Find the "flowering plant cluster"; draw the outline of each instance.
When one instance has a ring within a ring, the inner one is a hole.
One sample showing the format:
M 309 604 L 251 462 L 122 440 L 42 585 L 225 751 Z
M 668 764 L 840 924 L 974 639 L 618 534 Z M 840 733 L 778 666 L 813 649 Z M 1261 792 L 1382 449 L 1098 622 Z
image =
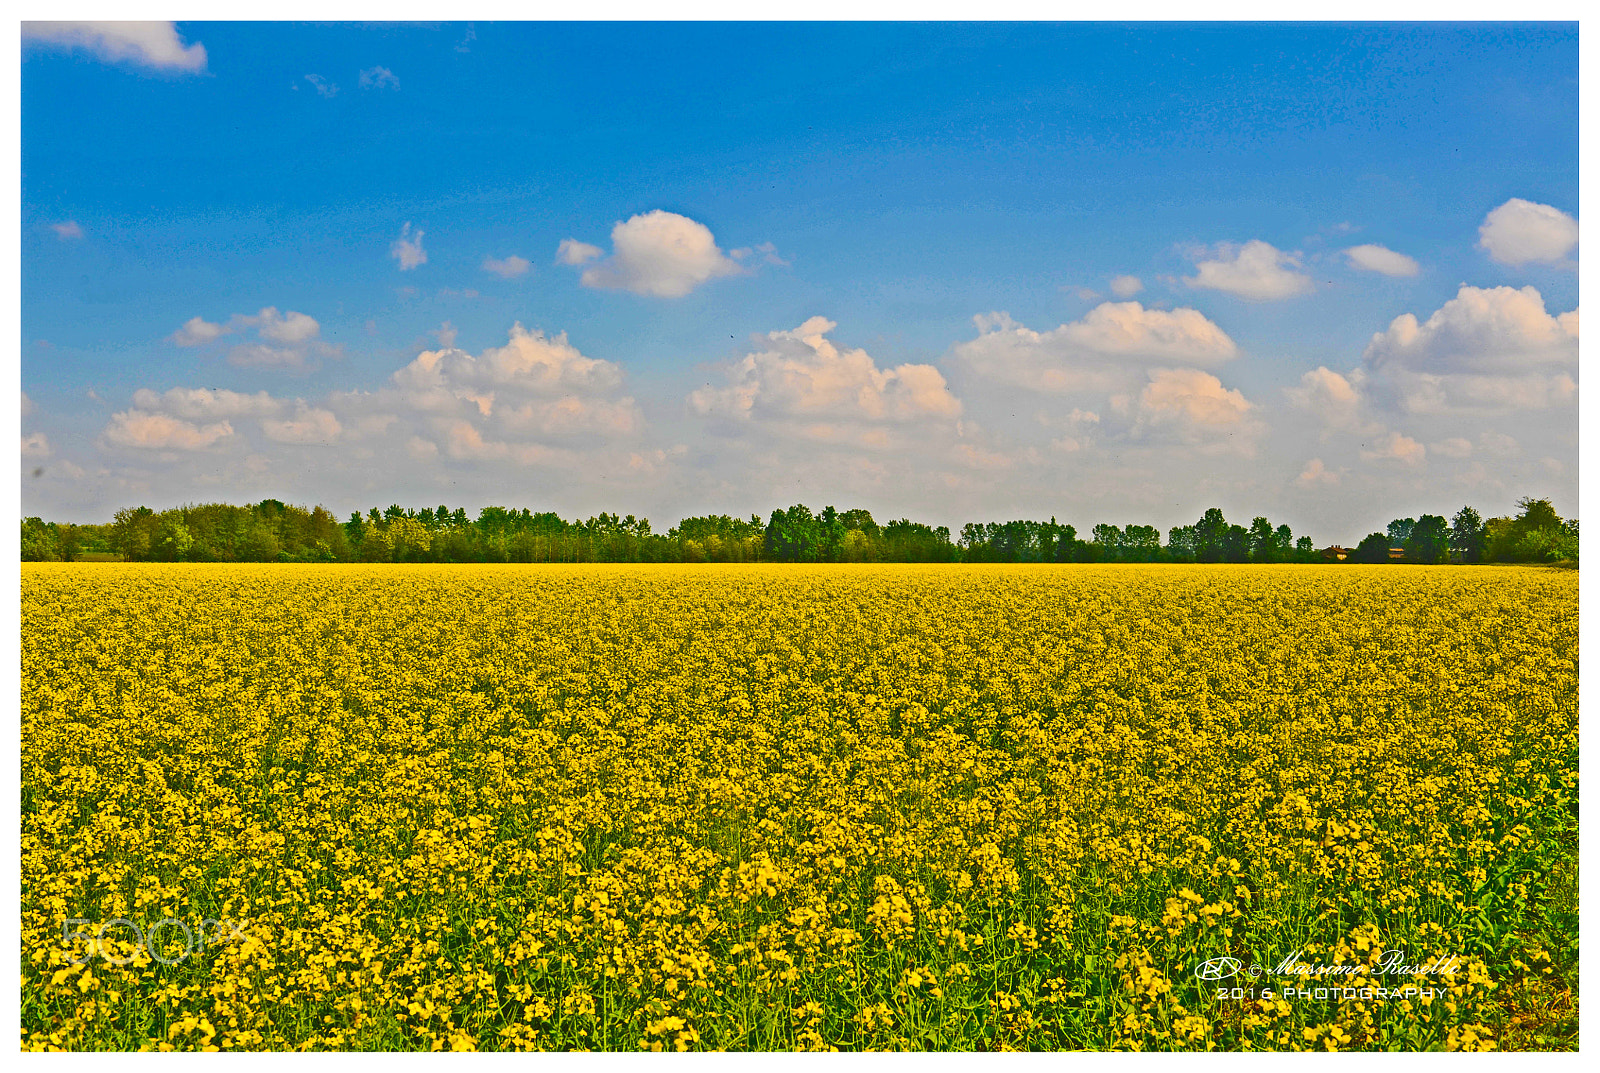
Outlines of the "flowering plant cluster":
M 1577 574 L 1531 568 L 1044 566 L 740 566 L 713 573 L 676 566 L 312 566 L 25 564 L 22 584 L 21 1043 L 27 1049 L 1381 1049 L 1575 1046 L 1560 1027 L 1576 996 Z M 1348 966 L 1333 978 L 1205 980 L 1198 967 L 1221 957 L 1238 966 Z M 103 927 L 102 923 L 228 921 L 187 946 L 184 929 Z

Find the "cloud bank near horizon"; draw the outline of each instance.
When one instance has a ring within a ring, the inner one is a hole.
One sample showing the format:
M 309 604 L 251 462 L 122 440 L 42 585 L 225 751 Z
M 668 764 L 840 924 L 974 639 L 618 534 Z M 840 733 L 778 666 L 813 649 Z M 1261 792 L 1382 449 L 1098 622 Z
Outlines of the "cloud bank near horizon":
M 453 346 L 453 329 L 375 384 L 348 383 L 315 395 L 188 386 L 140 388 L 106 418 L 91 448 L 61 457 L 62 436 L 34 428 L 22 443 L 26 460 L 44 460 L 65 501 L 192 500 L 206 490 L 282 492 L 283 474 L 307 474 L 316 500 L 435 498 L 443 486 L 493 502 L 558 499 L 570 510 L 689 513 L 712 509 L 741 514 L 810 499 L 925 516 L 928 491 L 971 504 L 970 514 L 1062 512 L 1060 494 L 1102 504 L 1106 519 L 1138 520 L 1138 511 L 1189 514 L 1200 500 L 1242 498 L 1239 488 L 1269 500 L 1341 497 L 1362 481 L 1417 493 L 1431 484 L 1464 501 L 1512 489 L 1495 467 L 1545 450 L 1540 466 L 1560 465 L 1547 433 L 1575 434 L 1578 311 L 1551 314 L 1536 287 L 1464 287 L 1435 311 L 1397 316 L 1340 370 L 1318 365 L 1276 394 L 1248 393 L 1231 383 L 1234 369 L 1254 361 L 1221 326 L 1194 308 L 1157 309 L 1134 302 L 1102 302 L 1076 320 L 1040 332 L 1000 312 L 973 317 L 977 332 L 932 362 L 883 363 L 861 347 L 840 343 L 840 325 L 820 315 L 758 337 L 740 358 L 708 361 L 699 387 L 684 385 L 675 401 L 638 399 L 625 364 L 584 353 L 567 337 L 513 324 L 503 343 L 473 353 Z M 217 356 L 236 366 L 292 371 L 329 349 L 316 318 L 270 306 L 215 321 L 193 316 L 167 338 L 176 352 Z M 38 405 L 25 397 L 25 422 L 39 425 Z

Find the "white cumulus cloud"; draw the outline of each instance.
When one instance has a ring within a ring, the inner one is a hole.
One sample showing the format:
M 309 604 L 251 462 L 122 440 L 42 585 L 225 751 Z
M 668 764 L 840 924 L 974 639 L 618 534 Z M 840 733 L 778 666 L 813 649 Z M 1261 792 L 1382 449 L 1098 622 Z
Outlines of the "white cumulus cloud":
M 705 387 L 690 394 L 688 403 L 694 412 L 739 424 L 753 423 L 815 438 L 832 439 L 859 435 L 861 424 L 877 425 L 954 418 L 961 413 L 961 403 L 951 394 L 941 373 L 931 365 L 909 363 L 882 370 L 864 349 L 840 349 L 828 336 L 837 324 L 817 315 L 795 329 L 768 333 L 764 347 L 724 369 L 725 384 Z M 886 444 L 886 435 L 861 442 Z M 837 422 L 850 428 L 835 428 Z
M 180 329 L 168 338 L 178 346 L 190 347 L 203 345 L 213 341 L 232 330 L 224 324 L 207 322 L 202 317 L 196 316 L 187 321 Z
M 203 44 L 185 45 L 173 22 L 100 21 L 96 22 L 22 22 L 23 41 L 87 51 L 103 61 L 129 64 L 156 70 L 198 73 L 206 70 L 207 54 Z
M 1130 298 L 1144 289 L 1142 281 L 1138 277 L 1130 275 L 1121 275 L 1112 279 L 1109 284 L 1109 288 L 1114 296 L 1125 299 Z
M 52 229 L 59 239 L 63 241 L 79 240 L 84 237 L 84 233 L 80 225 L 74 220 L 67 220 L 50 225 Z
M 1569 403 L 1575 399 L 1579 328 L 1578 310 L 1551 317 L 1536 288 L 1479 288 L 1463 285 L 1455 296 L 1423 322 L 1410 313 L 1397 316 L 1386 331 L 1374 335 L 1362 358 L 1376 385 L 1389 391 L 1404 409 L 1417 413 L 1467 408 L 1496 409 L 1534 409 Z
M 1420 465 L 1426 457 L 1427 449 L 1418 441 L 1396 431 L 1391 431 L 1361 447 L 1360 455 L 1363 461 L 1392 461 L 1411 466 Z
M 1392 277 L 1415 277 L 1420 271 L 1419 265 L 1413 258 L 1377 244 L 1365 244 L 1348 248 L 1344 252 L 1349 263 L 1355 268 L 1375 272 Z
M 114 413 L 104 432 L 105 439 L 114 445 L 144 449 L 198 450 L 210 447 L 234 434 L 231 422 L 223 421 L 200 425 L 163 413 L 136 409 Z
M 189 388 L 176 387 L 161 394 L 147 388 L 137 390 L 133 396 L 133 406 L 146 411 L 158 411 L 193 421 L 203 421 L 228 418 L 269 416 L 278 413 L 282 404 L 263 390 L 254 394 L 244 394 L 225 389 Z
M 1204 429 L 1217 429 L 1240 425 L 1254 407 L 1239 391 L 1225 388 L 1216 376 L 1199 369 L 1159 369 L 1151 372 L 1149 381 L 1139 396 L 1139 405 L 1142 416 L 1160 421 L 1178 421 Z
M 896 449 L 937 440 L 954 431 L 963 408 L 936 367 L 912 363 L 882 369 L 865 349 L 844 349 L 827 337 L 838 325 L 824 317 L 812 317 L 797 328 L 766 334 L 759 349 L 722 368 L 723 382 L 691 392 L 687 402 L 692 412 L 711 419 L 717 432 L 834 446 L 847 451 Z
M 561 241 L 558 247 L 557 256 L 557 263 L 568 265 L 584 265 L 601 257 L 605 254 L 602 248 L 569 238 Z
M 1327 469 L 1321 458 L 1312 458 L 1295 480 L 1297 485 L 1308 488 L 1326 485 L 1336 485 L 1340 483 L 1342 472 Z
M 1480 245 L 1495 261 L 1516 267 L 1531 262 L 1560 263 L 1577 246 L 1579 239 L 1578 221 L 1555 207 L 1513 197 L 1487 214 L 1479 229 Z
M 1236 358 L 1238 347 L 1221 328 L 1194 309 L 1181 308 L 1169 311 L 1145 308 L 1139 302 L 1105 303 L 1096 307 L 1079 320 L 1045 332 L 1036 332 L 1016 323 L 1005 312 L 975 316 L 979 337 L 956 345 L 953 353 L 958 362 L 987 380 L 1053 393 L 1087 390 L 1133 390 L 1139 382 L 1139 371 L 1150 366 L 1181 364 L 1215 366 Z
M 520 323 L 513 326 L 506 346 L 488 349 L 476 357 L 461 350 L 449 349 L 425 352 L 393 375 L 396 384 L 410 393 L 426 393 L 442 388 L 469 388 L 476 392 L 507 388 L 545 393 L 606 391 L 621 384 L 621 369 L 610 361 L 588 358 L 568 342 L 565 332 L 549 338 L 543 332 L 526 330 Z
M 1286 394 L 1294 405 L 1312 412 L 1328 425 L 1338 427 L 1352 426 L 1357 421 L 1361 400 L 1357 386 L 1347 376 L 1321 366 L 1304 373 L 1298 386 L 1286 390 Z
M 496 275 L 503 279 L 515 278 L 526 274 L 531 266 L 529 261 L 516 255 L 511 255 L 501 259 L 486 257 L 482 265 L 483 270 Z
M 562 334 L 553 337 L 515 325 L 505 346 L 486 349 L 478 356 L 450 347 L 422 353 L 391 377 L 400 399 L 412 410 L 435 416 L 435 431 L 444 436 L 447 452 L 453 457 L 487 458 L 473 443 L 502 444 L 491 449 L 499 456 L 516 458 L 520 442 L 583 436 L 613 437 L 629 435 L 642 428 L 642 417 L 633 398 L 617 395 L 624 379 L 619 365 L 585 356 Z M 511 439 L 505 442 L 484 438 L 482 430 Z
M 1219 290 L 1252 301 L 1278 300 L 1311 293 L 1313 286 L 1311 278 L 1304 273 L 1298 256 L 1281 251 L 1258 238 L 1240 246 L 1222 242 L 1212 252 L 1211 258 L 1197 261 L 1197 275 L 1184 279 L 1190 287 Z
M 261 337 L 272 342 L 292 346 L 308 342 L 320 335 L 320 326 L 315 319 L 305 314 L 293 311 L 281 313 L 274 307 L 266 307 L 254 316 L 239 316 L 234 319 L 238 325 L 256 327 Z
M 569 239 L 562 242 L 557 259 L 567 264 L 588 264 L 579 280 L 585 286 L 603 289 L 617 289 L 658 297 L 681 297 L 714 278 L 742 273 L 744 269 L 717 246 L 709 228 L 689 218 L 662 210 L 655 210 L 615 224 L 611 234 L 613 248 L 611 256 L 596 260 L 600 252 L 595 247 Z

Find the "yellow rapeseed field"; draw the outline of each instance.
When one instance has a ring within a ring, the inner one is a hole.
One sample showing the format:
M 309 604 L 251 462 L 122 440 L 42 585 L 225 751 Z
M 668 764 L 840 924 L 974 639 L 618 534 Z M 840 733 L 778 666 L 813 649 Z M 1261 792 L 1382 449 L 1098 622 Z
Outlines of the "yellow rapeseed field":
M 1518 568 L 1148 566 L 1144 567 L 394 567 L 24 565 L 22 572 L 22 1047 L 166 1049 L 1004 1049 L 1471 1049 L 1576 1045 L 1577 573 Z

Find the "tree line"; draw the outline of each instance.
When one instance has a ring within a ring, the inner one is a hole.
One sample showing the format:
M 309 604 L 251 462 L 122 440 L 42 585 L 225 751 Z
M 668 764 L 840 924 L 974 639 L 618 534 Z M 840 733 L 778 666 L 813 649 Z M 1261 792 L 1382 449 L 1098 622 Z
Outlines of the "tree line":
M 1448 522 L 1438 514 L 1394 520 L 1383 533 L 1371 533 L 1352 549 L 1315 549 L 1311 540 L 1258 515 L 1248 526 L 1229 523 L 1219 508 L 1209 508 L 1195 524 L 1171 527 L 1164 545 L 1156 527 L 1096 524 L 1083 540 L 1073 525 L 1025 520 L 966 524 L 954 540 L 947 526 L 933 527 L 904 518 L 879 525 L 866 509 L 813 511 L 803 504 L 773 511 L 768 520 L 715 515 L 686 518 L 662 535 L 646 519 L 603 513 L 585 520 L 565 520 L 555 513 L 487 506 L 471 517 L 464 507 L 374 508 L 341 521 L 321 506 L 308 509 L 271 499 L 244 506 L 217 503 L 182 506 L 158 512 L 144 506 L 118 511 L 110 524 L 69 525 L 24 518 L 20 556 L 27 562 L 119 557 L 128 561 L 445 563 L 732 562 L 1242 563 L 1382 562 L 1445 563 L 1577 561 L 1578 522 L 1560 519 L 1547 499 L 1523 498 L 1515 516 L 1483 519 L 1473 507 L 1464 507 Z

